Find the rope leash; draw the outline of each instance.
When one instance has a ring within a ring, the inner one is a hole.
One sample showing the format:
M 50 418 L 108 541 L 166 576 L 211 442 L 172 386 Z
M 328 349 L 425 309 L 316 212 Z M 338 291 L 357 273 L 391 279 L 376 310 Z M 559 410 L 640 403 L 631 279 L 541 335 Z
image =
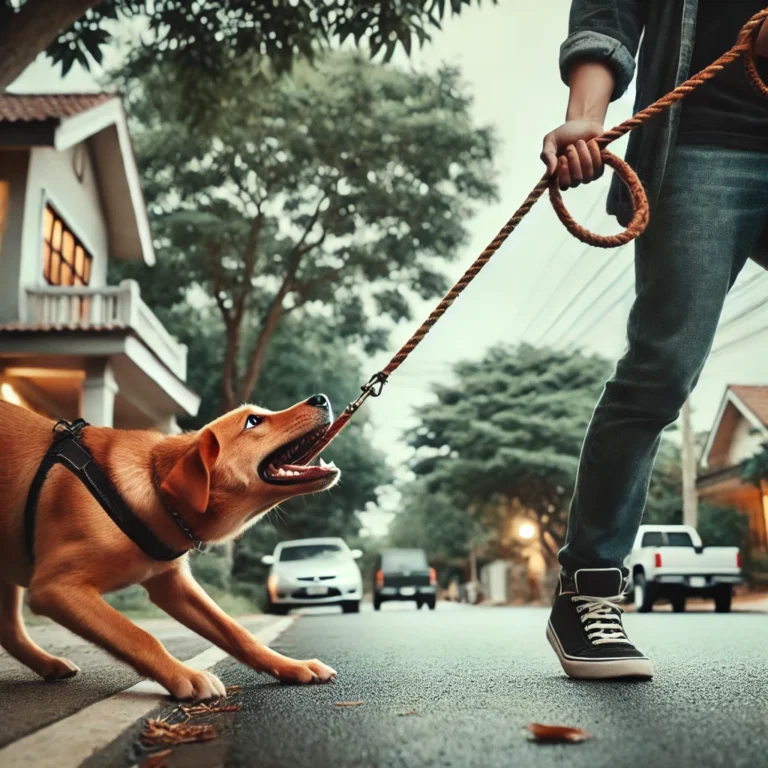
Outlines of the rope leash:
M 606 149 L 608 145 L 685 98 L 690 93 L 713 78 L 728 65 L 743 56 L 748 81 L 761 96 L 768 98 L 768 86 L 762 81 L 756 67 L 754 45 L 761 26 L 768 16 L 768 7 L 757 13 L 744 25 L 734 46 L 710 65 L 658 100 L 625 121 L 594 139 L 600 148 L 603 162 L 615 171 L 629 190 L 633 201 L 633 216 L 625 230 L 618 234 L 605 236 L 591 232 L 574 220 L 566 208 L 559 190 L 557 173 L 551 176 L 544 175 L 514 214 L 412 335 L 395 354 L 386 366 L 361 387 L 362 394 L 339 415 L 322 438 L 313 448 L 307 460 L 318 455 L 342 430 L 368 397 L 378 397 L 389 378 L 400 366 L 474 279 L 512 233 L 547 189 L 555 212 L 569 233 L 586 244 L 604 248 L 614 248 L 630 242 L 644 232 L 649 220 L 650 211 L 646 193 L 637 175 L 623 160 Z

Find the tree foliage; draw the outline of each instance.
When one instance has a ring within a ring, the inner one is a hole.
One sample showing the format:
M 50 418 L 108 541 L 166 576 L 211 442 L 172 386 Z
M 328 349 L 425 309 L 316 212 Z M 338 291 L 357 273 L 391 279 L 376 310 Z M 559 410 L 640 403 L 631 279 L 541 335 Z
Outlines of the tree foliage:
M 745 481 L 753 484 L 759 488 L 768 481 L 768 442 L 762 444 L 761 449 L 744 464 L 742 476 Z
M 457 70 L 445 67 L 432 77 L 372 64 L 357 56 L 339 54 L 317 62 L 317 66 L 298 65 L 292 74 L 263 89 L 252 83 L 248 60 L 238 62 L 244 82 L 251 82 L 208 129 L 190 128 L 175 118 L 181 96 L 175 70 L 156 67 L 140 84 L 130 80 L 129 103 L 152 221 L 165 269 L 175 277 L 176 288 L 166 298 L 172 303 L 192 288 L 214 300 L 225 328 L 225 353 L 221 403 L 225 409 L 249 398 L 261 375 L 272 336 L 289 313 L 311 316 L 333 333 L 372 351 L 386 343 L 388 323 L 408 319 L 413 298 L 433 298 L 447 287 L 442 265 L 457 255 L 474 202 L 491 200 L 495 193 L 491 164 L 494 142 L 490 130 L 474 127 Z
M 462 530 L 465 536 L 478 537 L 478 529 L 487 532 L 497 526 L 512 506 L 534 516 L 539 522 L 544 546 L 551 554 L 563 540 L 567 508 L 572 494 L 579 455 L 586 427 L 610 367 L 601 358 L 522 346 L 491 349 L 481 361 L 456 364 L 454 381 L 435 388 L 435 402 L 420 409 L 420 424 L 410 435 L 410 444 L 417 450 L 413 468 L 424 488 L 424 508 L 428 507 L 432 498 L 446 501 L 434 506 L 435 514 L 424 512 L 423 518 L 430 532 L 421 536 L 440 541 L 444 516 L 452 530 Z M 462 523 L 462 515 L 472 518 Z M 408 526 L 407 520 L 395 525 Z M 421 504 L 417 496 L 412 503 Z
M 131 54 L 133 69 L 139 73 L 158 61 L 168 62 L 186 75 L 187 95 L 194 96 L 194 82 L 213 86 L 225 78 L 237 57 L 258 54 L 279 71 L 289 70 L 296 56 L 310 59 L 320 50 L 346 41 L 369 48 L 371 55 L 389 60 L 399 47 L 409 55 L 415 43 L 425 44 L 449 12 L 455 15 L 473 4 L 473 0 L 263 0 L 89 0 L 55 0 L 56 11 L 64 27 L 47 22 L 52 12 L 51 0 L 0 0 L 0 31 L 4 26 L 16 48 L 29 52 L 0 83 L 0 90 L 44 49 L 65 75 L 76 61 L 88 69 L 92 60 L 100 64 L 105 48 L 112 43 L 115 30 L 126 20 L 140 21 L 143 42 Z M 4 71 L 2 58 L 12 51 L 0 45 L 0 73 Z M 214 93 L 205 87 L 206 95 Z

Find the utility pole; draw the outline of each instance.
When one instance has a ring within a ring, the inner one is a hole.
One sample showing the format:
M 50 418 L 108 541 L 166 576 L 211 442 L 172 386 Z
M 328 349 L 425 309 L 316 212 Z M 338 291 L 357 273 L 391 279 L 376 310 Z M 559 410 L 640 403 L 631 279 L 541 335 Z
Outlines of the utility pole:
M 682 422 L 682 472 L 683 494 L 683 524 L 696 527 L 698 522 L 698 501 L 696 489 L 697 464 L 695 443 L 691 417 L 690 400 L 686 400 L 681 412 Z

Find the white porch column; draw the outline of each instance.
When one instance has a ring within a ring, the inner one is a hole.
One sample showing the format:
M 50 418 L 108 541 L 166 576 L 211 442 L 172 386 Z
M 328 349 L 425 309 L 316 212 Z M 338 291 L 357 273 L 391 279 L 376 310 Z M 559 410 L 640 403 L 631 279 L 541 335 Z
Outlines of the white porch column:
M 178 434 L 182 431 L 177 422 L 175 415 L 171 414 L 165 416 L 155 424 L 155 428 L 162 433 L 170 435 Z
M 114 423 L 114 411 L 115 397 L 118 391 L 118 387 L 108 360 L 95 361 L 88 366 L 83 386 L 81 409 L 82 418 L 94 426 L 113 427 Z

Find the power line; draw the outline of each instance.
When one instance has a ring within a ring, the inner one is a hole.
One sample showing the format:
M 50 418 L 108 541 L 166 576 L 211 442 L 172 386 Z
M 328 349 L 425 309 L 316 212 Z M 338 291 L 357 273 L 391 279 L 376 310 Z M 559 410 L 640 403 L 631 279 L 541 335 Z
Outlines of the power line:
M 571 240 L 572 236 L 567 230 L 565 235 L 556 248 L 552 250 L 546 262 L 540 271 L 533 287 L 529 292 L 529 296 L 533 296 L 541 285 L 544 279 L 550 275 L 550 268 L 567 243 Z M 586 215 L 585 221 L 589 220 L 597 208 L 603 198 L 601 194 L 598 194 Z M 517 309 L 510 322 L 510 327 L 516 325 L 522 310 L 522 305 L 518 305 Z
M 761 309 L 768 308 L 768 304 L 765 298 L 761 298 L 761 299 L 748 306 L 738 313 L 730 317 L 720 325 L 720 329 L 728 327 L 739 320 L 744 318 Z
M 627 298 L 629 297 L 634 289 L 634 283 L 632 283 L 619 297 L 606 308 L 602 315 L 595 319 L 581 334 L 582 337 L 586 337 L 607 315 Z M 575 342 L 571 342 L 570 347 L 572 347 Z
M 569 302 L 565 305 L 543 333 L 538 338 L 536 344 L 541 344 L 549 333 L 570 310 L 587 290 L 614 262 L 614 254 L 609 252 L 605 260 L 591 276 L 573 296 Z M 619 253 L 624 249 L 620 249 Z
M 601 292 L 592 303 L 588 304 L 571 324 L 569 328 L 565 329 L 553 344 L 553 346 L 558 346 L 565 338 L 571 332 L 578 326 L 579 322 L 595 308 L 599 303 L 620 281 L 627 273 L 631 271 L 631 265 L 628 265 L 625 269 L 620 272 Z
M 711 356 L 714 356 L 729 348 L 740 344 L 764 333 L 768 333 L 768 325 L 765 325 L 729 342 L 722 344 L 711 353 Z
M 568 270 L 562 275 L 561 279 L 550 293 L 539 309 L 527 324 L 520 337 L 524 337 L 528 332 L 536 323 L 549 306 L 553 298 L 581 264 L 583 258 L 591 249 L 591 245 L 586 245 L 584 249 L 580 252 Z

